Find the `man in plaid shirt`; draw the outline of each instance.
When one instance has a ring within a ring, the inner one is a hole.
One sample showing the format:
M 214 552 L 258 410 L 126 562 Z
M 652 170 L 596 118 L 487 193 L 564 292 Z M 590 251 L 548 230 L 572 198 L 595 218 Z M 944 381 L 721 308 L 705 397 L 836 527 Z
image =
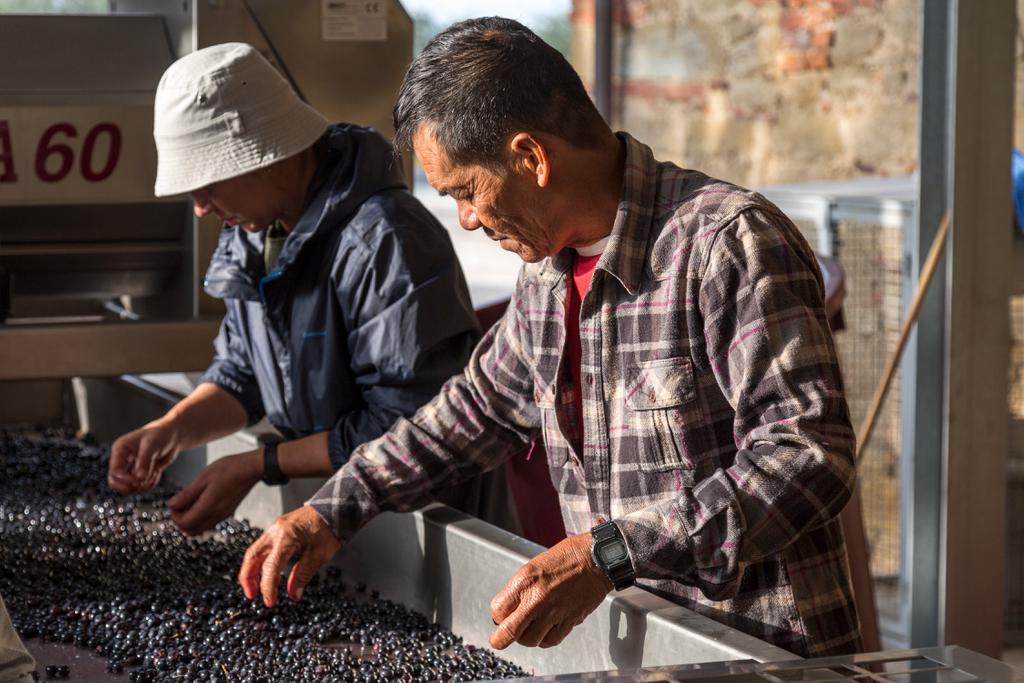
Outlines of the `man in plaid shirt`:
M 614 587 L 635 582 L 671 600 L 802 656 L 857 652 L 861 640 L 838 519 L 854 485 L 853 435 L 814 255 L 791 222 L 762 196 L 655 159 L 650 149 L 624 133 L 613 134 L 594 109 L 576 73 L 556 51 L 513 20 L 490 18 L 457 23 L 431 41 L 407 73 L 395 110 L 397 147 L 413 146 L 432 186 L 456 199 L 463 228 L 481 229 L 525 261 L 508 311 L 476 348 L 469 365 L 411 419 L 400 419 L 386 435 L 361 447 L 304 507 L 281 518 L 250 548 L 238 576 L 247 594 L 275 603 L 277 577 L 291 556 L 300 554 L 287 588 L 295 600 L 318 567 L 379 511 L 416 509 L 449 484 L 496 466 L 539 434 L 543 437 L 569 537 L 523 566 L 492 602 L 493 646 L 558 644 Z M 612 571 L 592 554 L 592 543 L 622 542 L 629 557 Z

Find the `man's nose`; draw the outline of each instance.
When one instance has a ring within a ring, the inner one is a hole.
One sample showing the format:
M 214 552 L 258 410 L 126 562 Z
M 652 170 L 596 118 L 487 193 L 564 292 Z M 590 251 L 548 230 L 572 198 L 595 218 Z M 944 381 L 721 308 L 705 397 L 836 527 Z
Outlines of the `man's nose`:
M 483 227 L 471 202 L 463 200 L 457 202 L 459 221 L 462 228 L 471 231 Z

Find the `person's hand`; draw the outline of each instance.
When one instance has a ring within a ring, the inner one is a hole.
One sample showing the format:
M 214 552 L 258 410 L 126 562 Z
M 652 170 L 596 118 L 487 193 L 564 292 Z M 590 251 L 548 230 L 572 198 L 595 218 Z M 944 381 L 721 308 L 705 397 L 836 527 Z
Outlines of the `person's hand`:
M 613 586 L 603 571 L 594 565 L 591 558 L 591 533 L 586 533 L 568 537 L 550 549 L 536 556 L 518 570 L 506 585 L 491 601 L 491 615 L 496 627 L 489 640 L 492 647 L 502 650 L 514 642 L 527 646 L 551 647 L 558 644 L 598 606 Z
M 276 604 L 279 578 L 284 567 L 291 558 L 298 555 L 298 560 L 292 569 L 288 580 L 287 591 L 292 600 L 297 601 L 301 598 L 304 589 L 320 567 L 332 558 L 342 546 L 320 516 L 312 507 L 305 505 L 300 508 L 278 518 L 247 550 L 237 578 L 247 598 L 252 599 L 261 592 L 266 606 L 271 607 Z
M 262 453 L 258 450 L 223 457 L 208 465 L 190 484 L 168 500 L 172 520 L 185 535 L 194 535 L 210 529 L 233 513 L 243 499 L 262 476 Z
M 149 490 L 155 486 L 163 472 L 174 461 L 180 450 L 174 428 L 166 423 L 152 422 L 117 439 L 112 446 L 108 472 L 108 483 L 111 489 L 123 493 L 132 493 Z

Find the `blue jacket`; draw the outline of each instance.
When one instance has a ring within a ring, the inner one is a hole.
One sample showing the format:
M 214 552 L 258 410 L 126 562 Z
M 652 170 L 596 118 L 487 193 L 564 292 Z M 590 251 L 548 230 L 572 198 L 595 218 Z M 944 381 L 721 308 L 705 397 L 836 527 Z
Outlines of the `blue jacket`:
M 224 227 L 204 281 L 207 294 L 224 300 L 227 312 L 215 343 L 215 359 L 200 380 L 216 384 L 238 398 L 253 423 L 264 416 L 289 440 L 329 429 L 329 453 L 335 468 L 342 466 L 355 447 L 384 433 L 399 416 L 408 416 L 435 394 L 449 377 L 462 371 L 480 334 L 464 278 L 447 232 L 405 187 L 388 142 L 372 129 L 341 124 L 330 127 L 326 137 L 328 150 L 312 181 L 303 213 L 285 242 L 273 271 L 264 274 L 263 233 L 251 234 L 237 227 Z

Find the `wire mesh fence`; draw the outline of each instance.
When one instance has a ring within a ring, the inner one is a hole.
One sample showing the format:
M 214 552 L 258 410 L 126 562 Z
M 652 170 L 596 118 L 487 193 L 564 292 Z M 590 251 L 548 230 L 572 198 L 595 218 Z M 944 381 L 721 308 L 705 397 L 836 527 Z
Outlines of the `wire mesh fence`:
M 847 296 L 843 307 L 847 328 L 835 336 L 854 427 L 863 421 L 887 361 L 897 343 L 903 307 L 903 229 L 897 226 L 841 221 L 837 226 L 838 247 L 836 256 L 845 270 Z M 900 484 L 901 425 L 900 412 L 900 376 L 897 372 L 859 467 L 859 483 L 870 558 L 870 570 L 876 586 L 876 600 L 880 614 L 898 618 L 900 614 L 899 580 L 901 565 Z

